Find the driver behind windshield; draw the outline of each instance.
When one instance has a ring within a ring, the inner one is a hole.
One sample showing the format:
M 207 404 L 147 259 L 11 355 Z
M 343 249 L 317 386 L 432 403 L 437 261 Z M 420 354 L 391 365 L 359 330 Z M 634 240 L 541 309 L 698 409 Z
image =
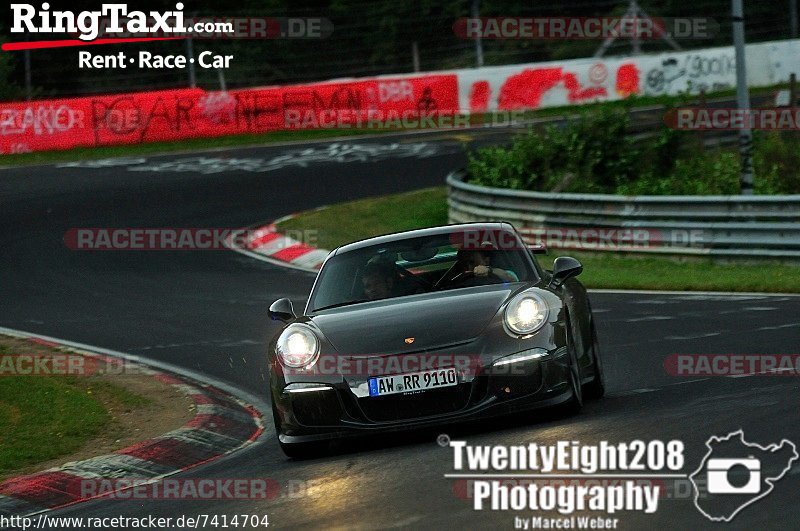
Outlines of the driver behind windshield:
M 457 256 L 457 262 L 460 266 L 460 271 L 467 273 L 472 273 L 476 278 L 483 279 L 497 279 L 503 282 L 517 282 L 520 278 L 512 271 L 491 266 L 492 256 L 491 251 L 481 250 L 469 250 L 463 249 L 458 251 Z
M 370 300 L 376 300 L 413 294 L 423 292 L 422 288 L 410 281 L 409 277 L 403 277 L 394 264 L 382 258 L 372 258 L 366 265 L 361 275 L 362 287 L 366 298 Z
M 394 271 L 389 265 L 379 262 L 371 262 L 366 265 L 362 274 L 362 284 L 364 293 L 369 300 L 375 300 L 387 298 L 399 295 L 396 288 L 396 276 Z

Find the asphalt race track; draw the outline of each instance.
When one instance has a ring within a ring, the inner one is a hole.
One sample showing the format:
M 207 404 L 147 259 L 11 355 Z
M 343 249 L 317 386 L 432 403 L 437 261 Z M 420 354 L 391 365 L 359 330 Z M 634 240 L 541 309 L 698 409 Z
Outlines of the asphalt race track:
M 323 143 L 313 145 L 320 153 L 276 160 L 294 147 L 269 147 L 200 154 L 152 157 L 129 164 L 91 168 L 50 166 L 0 169 L 0 325 L 135 354 L 196 370 L 266 398 L 265 347 L 277 327 L 265 318 L 270 302 L 284 295 L 301 304 L 311 285 L 314 275 L 278 267 L 226 251 L 81 252 L 69 250 L 62 240 L 67 229 L 79 227 L 240 227 L 329 203 L 441 184 L 447 172 L 465 163 L 460 139 L 445 134 L 425 137 L 401 137 L 344 141 L 369 148 L 340 156 Z M 583 442 L 682 439 L 686 445 L 686 474 L 693 472 L 704 458 L 706 439 L 742 428 L 747 440 L 765 445 L 785 438 L 800 443 L 797 377 L 785 376 L 701 379 L 670 376 L 664 369 L 664 358 L 671 354 L 800 354 L 800 297 L 740 295 L 594 293 L 592 297 L 608 381 L 608 398 L 588 404 L 578 417 L 564 418 L 544 414 L 446 430 L 451 437 L 463 437 L 472 444 L 521 444 L 579 440 Z M 370 440 L 334 450 L 331 456 L 300 462 L 288 461 L 278 448 L 271 425 L 259 445 L 186 474 L 190 477 L 271 478 L 281 483 L 282 493 L 276 500 L 198 501 L 94 501 L 57 512 L 64 516 L 172 516 L 206 514 L 268 514 L 271 526 L 282 528 L 447 528 L 512 527 L 515 511 L 474 511 L 453 480 L 442 476 L 452 472 L 453 451 L 436 445 L 436 432 Z M 768 495 L 738 515 L 728 528 L 795 528 L 796 494 L 800 489 L 797 466 Z M 656 514 L 620 513 L 620 528 L 711 528 L 688 496 L 662 500 Z M 401 146 L 423 142 L 429 147 L 385 148 L 394 141 Z M 197 172 L 197 157 L 205 157 L 203 172 Z

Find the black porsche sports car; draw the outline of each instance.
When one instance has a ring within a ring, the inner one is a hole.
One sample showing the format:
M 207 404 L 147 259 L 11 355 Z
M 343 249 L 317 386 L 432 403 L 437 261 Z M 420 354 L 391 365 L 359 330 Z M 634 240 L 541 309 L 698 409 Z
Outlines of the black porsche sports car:
M 289 299 L 276 300 L 269 309 L 270 318 L 287 323 L 269 347 L 271 393 L 275 425 L 282 450 L 290 457 L 300 457 L 317 450 L 318 442 L 367 433 L 406 429 L 495 416 L 516 411 L 555 406 L 577 413 L 586 397 L 600 397 L 604 392 L 603 370 L 591 308 L 585 288 L 574 278 L 582 272 L 582 264 L 570 257 L 557 257 L 552 272 L 544 270 L 514 228 L 509 223 L 479 223 L 436 227 L 382 236 L 345 245 L 331 252 L 321 267 L 302 315 L 296 315 Z

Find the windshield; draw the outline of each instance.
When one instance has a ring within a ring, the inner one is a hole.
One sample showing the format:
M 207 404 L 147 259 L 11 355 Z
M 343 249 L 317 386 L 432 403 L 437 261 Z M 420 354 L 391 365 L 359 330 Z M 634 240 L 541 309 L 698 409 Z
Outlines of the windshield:
M 514 242 L 510 249 L 484 242 L 473 245 L 449 234 L 410 238 L 352 250 L 331 257 L 326 263 L 310 297 L 309 308 L 312 311 L 376 300 L 483 285 L 535 280 L 536 276 L 529 263 L 528 253 L 513 233 L 503 232 L 504 240 Z

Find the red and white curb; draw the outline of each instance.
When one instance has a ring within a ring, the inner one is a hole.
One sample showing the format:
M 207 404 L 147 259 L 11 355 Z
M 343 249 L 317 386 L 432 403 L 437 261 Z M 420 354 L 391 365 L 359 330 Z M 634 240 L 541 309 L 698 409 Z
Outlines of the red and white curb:
M 230 245 L 233 250 L 280 265 L 311 272 L 317 272 L 330 252 L 329 250 L 317 248 L 281 234 L 277 229 L 277 224 L 295 216 L 295 215 L 286 216 L 266 225 L 257 225 L 246 229 L 247 234 L 244 240 L 244 246 Z M 230 241 L 242 241 L 235 234 Z
M 265 430 L 262 415 L 252 406 L 218 388 L 184 376 L 174 375 L 126 360 L 126 366 L 140 374 L 147 374 L 163 383 L 175 387 L 193 400 L 196 416 L 183 427 L 110 454 L 70 463 L 33 474 L 11 478 L 0 482 L 0 516 L 26 516 L 82 502 L 99 496 L 85 496 L 80 487 L 83 480 L 126 479 L 155 481 L 217 459 L 242 449 L 254 443 Z M 16 337 L 109 363 L 120 363 L 119 358 L 72 347 L 61 343 L 42 339 L 36 335 L 2 329 L 0 333 Z M 113 493 L 104 491 L 102 497 Z

